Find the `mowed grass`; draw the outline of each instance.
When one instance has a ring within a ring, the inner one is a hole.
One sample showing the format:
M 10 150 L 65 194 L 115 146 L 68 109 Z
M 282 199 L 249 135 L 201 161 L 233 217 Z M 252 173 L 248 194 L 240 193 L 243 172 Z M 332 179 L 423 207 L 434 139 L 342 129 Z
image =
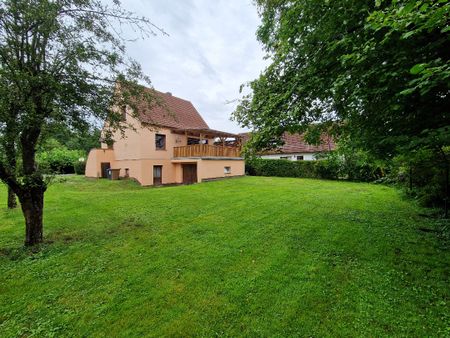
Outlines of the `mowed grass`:
M 247 177 L 188 186 L 160 188 L 142 188 L 129 181 L 88 180 L 81 177 L 71 177 L 51 186 L 46 194 L 45 227 L 46 244 L 34 252 L 22 247 L 24 228 L 20 211 L 5 211 L 6 189 L 0 186 L 0 337 L 25 336 L 121 336 L 306 336 L 311 337 L 334 336 L 450 336 L 450 315 L 449 250 L 434 231 L 434 221 L 422 215 L 423 211 L 392 188 L 367 184 L 299 179 Z

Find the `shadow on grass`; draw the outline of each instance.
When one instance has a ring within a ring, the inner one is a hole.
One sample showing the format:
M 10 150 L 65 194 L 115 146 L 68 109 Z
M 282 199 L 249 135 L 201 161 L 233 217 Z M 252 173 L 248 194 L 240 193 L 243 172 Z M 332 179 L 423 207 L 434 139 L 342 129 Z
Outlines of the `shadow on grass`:
M 25 259 L 31 259 L 35 258 L 36 259 L 42 256 L 42 254 L 46 252 L 53 241 L 45 241 L 44 243 L 30 247 L 23 246 L 19 247 L 0 248 L 0 256 L 7 259 L 11 261 L 21 261 Z
M 81 242 L 88 244 L 98 244 L 104 241 L 108 242 L 139 230 L 154 233 L 158 231 L 157 227 L 153 224 L 138 216 L 130 216 L 117 223 L 100 230 L 71 231 L 68 229 L 58 230 L 49 232 L 43 243 L 32 247 L 19 246 L 15 247 L 0 247 L 0 259 L 3 258 L 13 261 L 21 261 L 27 259 L 38 259 L 46 257 L 57 251 L 63 250 L 74 244 Z

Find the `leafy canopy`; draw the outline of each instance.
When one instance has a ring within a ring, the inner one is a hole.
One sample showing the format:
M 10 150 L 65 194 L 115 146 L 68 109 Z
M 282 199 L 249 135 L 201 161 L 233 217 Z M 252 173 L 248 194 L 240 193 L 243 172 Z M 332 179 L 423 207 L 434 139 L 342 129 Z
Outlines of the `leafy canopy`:
M 427 144 L 440 149 L 449 143 L 449 88 L 450 74 L 449 55 L 450 51 L 448 18 L 450 6 L 447 0 L 405 0 L 383 1 L 364 0 L 320 1 L 258 0 L 257 4 L 262 23 L 257 32 L 258 39 L 263 43 L 271 63 L 259 78 L 249 83 L 251 94 L 244 96 L 234 114 L 234 119 L 242 125 L 256 131 L 250 145 L 259 150 L 272 144 L 285 131 L 295 132 L 308 130 L 323 130 L 332 131 L 350 139 L 355 147 L 365 148 L 380 158 L 389 158 Z

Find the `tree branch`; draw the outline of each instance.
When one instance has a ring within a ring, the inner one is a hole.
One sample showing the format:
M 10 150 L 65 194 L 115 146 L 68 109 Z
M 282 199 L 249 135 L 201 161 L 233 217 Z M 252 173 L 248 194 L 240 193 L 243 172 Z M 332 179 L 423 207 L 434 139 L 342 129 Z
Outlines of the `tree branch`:
M 16 195 L 18 195 L 22 192 L 22 188 L 18 181 L 16 180 L 15 176 L 10 173 L 4 165 L 4 164 L 0 162 L 0 180 L 4 182 L 6 184 L 13 190 Z

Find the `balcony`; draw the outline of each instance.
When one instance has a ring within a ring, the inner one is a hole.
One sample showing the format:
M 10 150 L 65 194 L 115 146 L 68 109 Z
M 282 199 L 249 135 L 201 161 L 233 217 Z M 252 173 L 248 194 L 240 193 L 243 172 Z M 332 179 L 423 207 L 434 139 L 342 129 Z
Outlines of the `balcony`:
M 240 157 L 241 153 L 240 147 L 218 146 L 214 145 L 202 144 L 195 144 L 186 146 L 174 147 L 174 158 L 181 158 L 185 157 L 189 158 L 196 157 L 215 157 L 236 158 Z

